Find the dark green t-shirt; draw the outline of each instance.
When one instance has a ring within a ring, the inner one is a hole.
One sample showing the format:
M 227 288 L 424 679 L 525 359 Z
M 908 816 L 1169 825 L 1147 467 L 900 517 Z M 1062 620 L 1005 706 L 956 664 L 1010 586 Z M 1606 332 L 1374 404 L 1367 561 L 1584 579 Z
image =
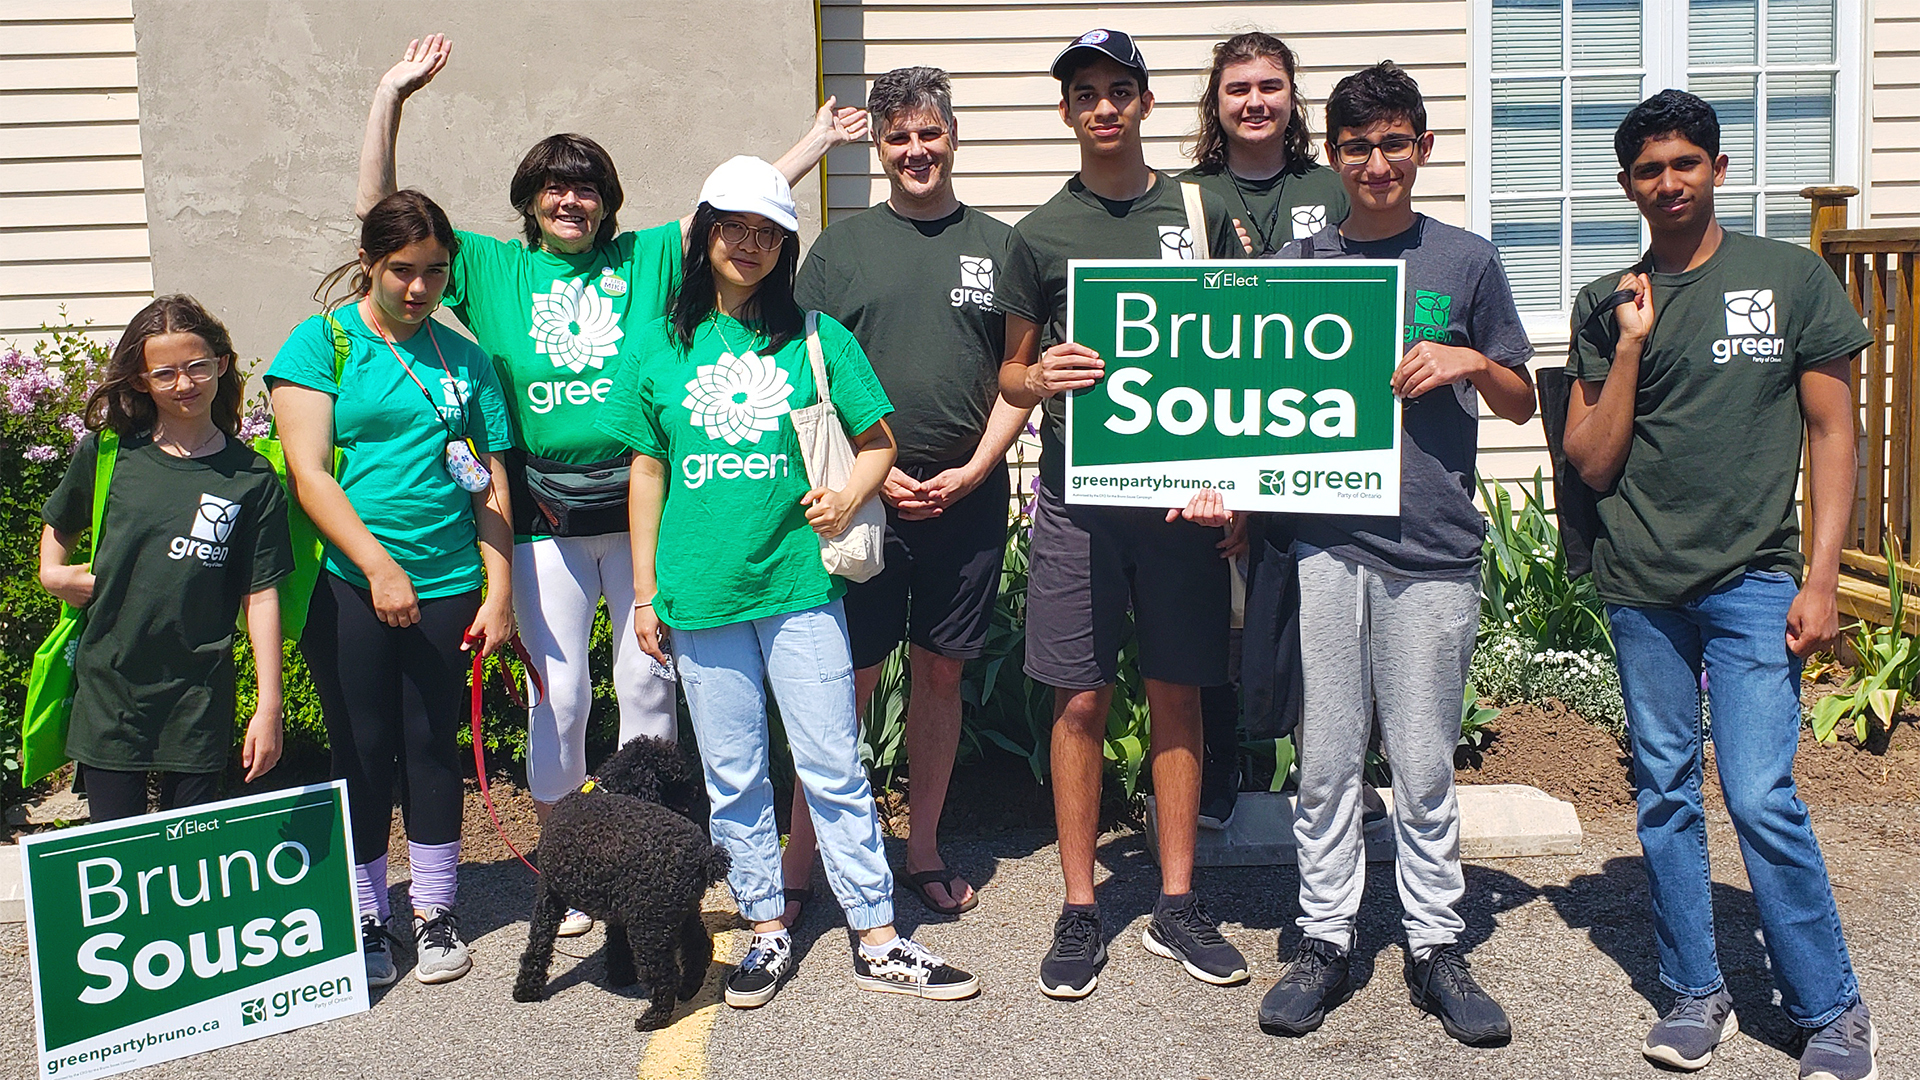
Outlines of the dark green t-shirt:
M 791 412 L 819 401 L 805 338 L 796 336 L 775 353 L 763 354 L 767 339 L 730 317 L 716 313 L 699 326 L 688 351 L 682 353 L 664 317 L 636 331 L 612 396 L 597 421 L 601 433 L 665 464 L 668 476 L 656 548 L 657 614 L 671 628 L 702 629 L 806 610 L 841 597 L 846 582 L 825 572 L 817 535 L 807 523 L 801 499 L 810 489 Z M 829 317 L 821 317 L 817 326 L 831 399 L 849 439 L 865 431 L 893 410 L 854 336 Z
M 911 221 L 883 202 L 828 228 L 814 243 L 796 278 L 795 299 L 803 308 L 822 311 L 854 333 L 897 412 L 891 420 L 902 466 L 949 465 L 967 460 L 979 444 L 997 394 L 997 376 L 1004 349 L 1004 317 L 995 306 L 995 281 L 1012 229 L 984 212 L 966 207 L 936 221 Z
M 1873 340 L 1828 265 L 1804 247 L 1729 231 L 1705 264 L 1680 274 L 1651 274 L 1656 323 L 1643 350 L 1629 453 L 1619 482 L 1597 500 L 1602 527 L 1595 543 L 1594 571 L 1599 593 L 1610 604 L 1667 608 L 1688 602 L 1751 570 L 1801 571 L 1794 500 L 1804 431 L 1798 388 L 1800 374 L 1812 366 L 1857 353 Z M 1574 307 L 1569 367 L 1584 381 L 1601 382 L 1609 370 L 1619 331 L 1610 312 L 1587 324 L 1587 315 L 1617 286 L 1621 273 L 1612 273 L 1583 288 Z
M 996 304 L 1003 312 L 1025 318 L 1041 327 L 1041 349 L 1066 339 L 1068 262 L 1074 259 L 1192 259 L 1194 255 L 1182 194 L 1171 176 L 1156 172 L 1157 181 L 1145 194 L 1128 202 L 1107 200 L 1089 191 L 1076 173 L 1051 200 L 1034 209 L 1013 228 L 1006 265 L 997 280 Z M 1064 396 L 1056 395 L 1043 403 L 1041 478 L 1055 492 L 1062 491 L 1064 471 Z M 1224 203 L 1217 194 L 1201 190 L 1211 252 L 1239 254 L 1242 250 Z
M 1243 222 L 1256 249 L 1252 257 L 1266 257 L 1289 241 L 1307 239 L 1329 225 L 1339 225 L 1349 213 L 1348 197 L 1336 171 L 1317 163 L 1306 161 L 1293 163 L 1270 179 L 1252 180 L 1236 176 L 1227 167 L 1195 167 L 1177 176 L 1178 181 L 1194 182 L 1222 198 L 1229 215 Z M 1220 257 L 1237 257 L 1243 253 L 1236 243 L 1232 256 L 1216 253 Z
M 72 759 L 97 768 L 122 771 L 216 772 L 225 768 L 234 736 L 236 696 L 232 648 L 243 597 L 271 587 L 293 570 L 285 496 L 269 462 L 236 438 L 215 454 L 187 460 L 160 451 L 143 435 L 123 439 L 109 486 L 100 542 L 91 564 L 96 581 L 86 626 L 75 657 L 76 687 L 67 750 Z M 80 440 L 67 472 L 42 509 L 43 519 L 61 533 L 78 534 L 90 529 L 97 440 L 91 433 Z

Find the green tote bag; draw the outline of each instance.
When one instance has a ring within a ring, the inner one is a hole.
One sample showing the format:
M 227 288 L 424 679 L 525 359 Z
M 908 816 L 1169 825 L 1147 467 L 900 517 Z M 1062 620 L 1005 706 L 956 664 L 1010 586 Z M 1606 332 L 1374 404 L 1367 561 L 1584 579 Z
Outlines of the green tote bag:
M 56 625 L 34 655 L 26 697 L 21 756 L 23 786 L 31 784 L 69 762 L 66 747 L 76 683 L 74 659 L 86 625 L 86 610 L 63 603 Z M 98 435 L 90 537 L 93 550 L 98 552 L 109 484 L 117 457 L 119 437 L 114 431 L 102 430 Z

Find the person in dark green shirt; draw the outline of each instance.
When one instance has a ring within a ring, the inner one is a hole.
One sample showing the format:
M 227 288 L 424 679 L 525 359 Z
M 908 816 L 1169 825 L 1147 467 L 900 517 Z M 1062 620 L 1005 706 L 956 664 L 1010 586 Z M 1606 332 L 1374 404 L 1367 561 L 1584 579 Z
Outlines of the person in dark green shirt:
M 244 610 L 258 681 L 255 707 L 242 743 L 241 764 L 250 783 L 274 768 L 282 747 L 281 630 L 276 584 L 294 569 L 284 494 L 269 463 L 237 437 L 244 380 L 226 328 L 191 297 L 160 296 L 131 318 L 114 351 L 105 380 L 89 397 L 85 420 L 92 432 L 79 440 L 68 471 L 44 505 L 39 578 L 46 590 L 89 615 L 73 660 L 76 682 L 67 743 L 97 823 L 147 813 L 148 772 L 160 774 L 160 810 L 217 800 L 233 742 L 236 699 L 233 641 L 237 618 Z M 91 526 L 97 458 L 104 439 L 117 447 L 103 517 L 88 564 L 67 562 L 82 532 Z
M 995 298 L 1008 319 L 1000 391 L 1016 407 L 1047 403 L 1033 534 L 1025 645 L 1027 675 L 1056 689 L 1050 760 L 1066 897 L 1050 949 L 1040 964 L 1040 989 L 1050 997 L 1077 998 L 1093 992 L 1108 955 L 1094 892 L 1094 862 L 1106 722 L 1131 609 L 1138 661 L 1152 715 L 1152 768 L 1158 811 L 1161 893 L 1143 944 L 1205 982 L 1226 986 L 1248 979 L 1247 961 L 1223 936 L 1192 888 L 1201 748 L 1200 687 L 1226 682 L 1229 609 L 1227 567 L 1216 549 L 1220 531 L 1145 509 L 1069 505 L 1064 497 L 1063 395 L 1094 385 L 1104 372 L 1101 357 L 1066 335 L 1068 262 L 1083 258 L 1192 259 L 1199 253 L 1237 250 L 1232 221 L 1218 197 L 1202 191 L 1203 236 L 1194 236 L 1177 182 L 1145 164 L 1141 127 L 1154 105 L 1144 62 L 1130 35 L 1098 28 L 1083 34 L 1059 54 L 1050 70 L 1062 89 L 1058 112 L 1078 140 L 1080 168 L 1056 196 L 1017 223 Z
M 618 741 L 642 735 L 673 739 L 678 733 L 674 676 L 632 644 L 633 578 L 627 534 L 626 448 L 596 428 L 628 339 L 666 312 L 679 282 L 690 216 L 636 231 L 620 231 L 623 188 L 611 157 L 593 138 L 559 133 L 540 140 L 522 157 L 509 186 L 509 200 L 522 220 L 523 236 L 511 240 L 460 230 L 444 302 L 493 362 L 517 440 L 507 462 L 514 507 L 514 600 L 522 637 L 544 678 L 544 693 L 530 694 L 527 779 L 541 821 L 560 797 L 578 788 L 587 776 L 586 737 L 594 697 L 588 649 L 596 611 L 604 597 L 613 629 L 612 680 L 619 711 Z M 439 34 L 409 44 L 403 57 L 381 78 L 372 100 L 361 154 L 357 210 L 361 215 L 395 188 L 394 151 L 403 104 L 445 67 L 452 44 Z M 776 164 L 795 183 L 830 149 L 864 136 L 866 112 L 828 100 L 807 132 Z M 585 934 L 592 920 L 575 911 L 562 923 L 561 936 Z M 593 490 L 570 501 L 561 486 Z
M 1028 414 L 999 398 L 997 374 L 1004 347 L 1004 318 L 994 302 L 995 276 L 1005 261 L 1010 227 L 957 199 L 952 183 L 958 134 L 947 73 L 927 66 L 885 72 L 874 81 L 868 109 L 890 191 L 886 201 L 832 225 L 815 241 L 796 279 L 795 298 L 802 307 L 831 314 L 856 335 L 894 405 L 899 457 L 880 493 L 887 505 L 885 570 L 848 588 L 845 602 L 856 670 L 856 696 L 863 709 L 880 677 L 881 663 L 905 638 L 915 685 L 906 720 L 913 774 L 906 882 L 932 911 L 952 915 L 975 907 L 974 890 L 939 854 L 938 826 L 961 729 L 960 681 L 965 661 L 982 655 L 995 608 L 1006 542 L 1009 487 L 1005 457 Z M 790 895 L 789 918 L 807 897 L 814 855 L 811 822 L 796 792 L 793 832 L 782 856 Z
M 1859 1080 L 1873 1075 L 1876 1034 L 1849 960 L 1826 864 L 1791 775 L 1801 724 L 1802 659 L 1836 640 L 1838 559 L 1847 534 L 1856 478 L 1852 360 L 1874 340 L 1828 266 L 1803 247 L 1728 231 L 1714 217 L 1714 194 L 1729 169 L 1714 109 L 1695 95 L 1668 89 L 1632 109 L 1615 133 L 1620 185 L 1648 223 L 1652 243 L 1638 264 L 1584 287 L 1573 309 L 1570 370 L 1580 380 L 1569 404 L 1564 444 L 1568 460 L 1599 497 L 1593 573 L 1607 612 L 1625 699 L 1660 978 L 1676 998 L 1641 1046 L 1648 1059 L 1677 1069 L 1701 1069 L 1738 1025 L 1716 955 L 1702 783 L 1702 672 L 1719 779 L 1742 853 L 1780 1001 L 1790 1020 L 1808 1032 L 1799 1076 Z M 1803 558 L 1794 499 L 1804 445 L 1812 528 Z
M 1195 166 L 1176 177 L 1218 194 L 1238 223 L 1244 240 L 1236 254 L 1266 258 L 1288 241 L 1308 238 L 1327 226 L 1340 224 L 1348 215 L 1349 201 L 1337 172 L 1315 161 L 1304 101 L 1298 92 L 1296 54 L 1279 38 L 1257 30 L 1235 35 L 1214 45 L 1207 85 L 1199 103 L 1200 127 L 1192 143 Z
M 1337 172 L 1316 162 L 1303 99 L 1296 80 L 1298 61 L 1292 49 L 1274 35 L 1250 30 L 1215 44 L 1206 85 L 1198 106 L 1200 126 L 1191 146 L 1196 165 L 1176 178 L 1218 194 L 1238 223 L 1241 247 L 1216 254 L 1270 257 L 1290 240 L 1302 240 L 1346 219 L 1350 203 Z M 1203 828 L 1225 829 L 1236 805 L 1239 780 L 1238 687 L 1231 683 L 1203 689 L 1204 758 L 1199 822 Z M 1287 541 L 1272 531 L 1281 527 L 1277 520 L 1269 524 L 1268 537 L 1282 549 Z M 1236 635 L 1230 667 L 1238 671 L 1238 640 Z M 1243 560 L 1235 562 L 1234 573 L 1244 574 Z

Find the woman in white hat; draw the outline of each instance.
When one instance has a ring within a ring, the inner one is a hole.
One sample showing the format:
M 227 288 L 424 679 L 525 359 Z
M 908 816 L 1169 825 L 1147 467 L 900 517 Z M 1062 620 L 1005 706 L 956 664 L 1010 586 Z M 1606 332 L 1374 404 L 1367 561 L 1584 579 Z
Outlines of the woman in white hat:
M 831 318 L 819 315 L 817 335 L 831 398 L 857 453 L 850 480 L 840 491 L 809 487 L 790 411 L 818 400 L 803 315 L 791 296 L 800 243 L 788 179 L 764 160 L 736 156 L 709 175 L 691 222 L 683 279 L 667 316 L 636 332 L 597 427 L 634 450 L 630 491 L 635 633 L 646 653 L 678 664 L 705 770 L 714 840 L 731 854 L 730 889 L 755 933 L 745 959 L 727 981 L 726 1002 L 744 1009 L 768 1002 L 792 968 L 769 764 L 765 687 L 771 684 L 832 887 L 855 934 L 853 972 L 861 988 L 946 1000 L 972 996 L 978 981 L 894 930 L 891 877 L 867 775 L 861 763 L 850 649 L 840 598 L 845 582 L 824 570 L 818 538 L 840 535 L 863 503 L 875 496 L 896 455 L 885 417 L 892 409 L 854 336 Z

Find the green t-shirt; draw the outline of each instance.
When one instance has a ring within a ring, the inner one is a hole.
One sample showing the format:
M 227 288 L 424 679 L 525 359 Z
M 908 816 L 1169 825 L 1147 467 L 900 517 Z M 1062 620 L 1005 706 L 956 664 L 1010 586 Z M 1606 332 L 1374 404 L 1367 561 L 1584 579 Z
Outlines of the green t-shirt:
M 1705 264 L 1680 274 L 1651 274 L 1656 323 L 1643 350 L 1630 447 L 1620 480 L 1597 500 L 1601 525 L 1594 549 L 1594 574 L 1601 598 L 1619 605 L 1665 607 L 1687 603 L 1750 570 L 1799 572 L 1802 565 L 1794 500 L 1805 428 L 1797 389 L 1802 371 L 1859 352 L 1873 339 L 1827 264 L 1804 247 L 1729 231 Z M 1587 326 L 1587 315 L 1618 286 L 1619 272 L 1584 287 L 1575 304 L 1569 366 L 1582 381 L 1601 382 L 1608 371 L 1619 331 L 1610 312 Z
M 1105 199 L 1088 190 L 1077 173 L 1046 203 L 1034 209 L 1013 228 L 1006 265 L 997 280 L 996 304 L 1003 312 L 1025 318 L 1041 327 L 1041 350 L 1066 339 L 1068 262 L 1074 259 L 1190 259 L 1194 257 L 1182 193 L 1172 177 L 1158 172 L 1156 182 L 1143 196 L 1124 202 Z M 1064 472 L 1064 395 L 1056 395 L 1043 403 L 1041 478 L 1055 491 L 1061 491 Z M 1202 189 L 1202 202 L 1213 254 L 1242 251 L 1226 207 L 1218 195 Z
M 523 243 L 462 231 L 443 301 L 492 359 L 512 417 L 516 445 L 532 454 L 576 465 L 623 457 L 625 449 L 597 431 L 592 424 L 613 385 L 613 364 L 624 350 L 625 335 L 667 313 L 680 278 L 683 244 L 678 220 L 641 231 L 623 233 L 590 251 L 575 255 L 528 249 Z
M 111 480 L 98 548 L 92 559 L 95 587 L 82 640 L 75 655 L 76 687 L 66 751 L 73 759 L 100 769 L 211 773 L 225 769 L 234 736 L 236 696 L 232 649 L 243 598 L 276 584 L 293 570 L 284 492 L 269 463 L 245 444 L 231 437 L 219 452 L 190 460 L 167 454 L 142 435 L 122 440 Z M 90 528 L 98 435 L 81 438 L 67 472 L 42 509 L 43 519 L 62 533 L 79 534 Z
M 1242 221 L 1257 249 L 1252 257 L 1266 257 L 1291 240 L 1304 240 L 1327 226 L 1343 223 L 1349 211 L 1348 197 L 1336 171 L 1312 161 L 1296 162 L 1269 179 L 1253 180 L 1238 177 L 1226 168 L 1191 168 L 1177 177 L 1178 181 L 1195 183 L 1221 197 L 1230 215 Z M 1228 249 L 1232 256 L 1216 252 L 1217 257 L 1240 257 L 1244 250 L 1236 243 Z
M 637 452 L 666 462 L 668 480 L 656 551 L 657 613 L 672 628 L 701 629 L 810 609 L 840 597 L 845 583 L 824 570 L 817 538 L 799 501 L 809 489 L 796 432 L 786 414 L 818 400 L 804 336 L 796 337 L 770 358 L 756 353 L 766 340 L 731 318 L 717 314 L 701 326 L 688 353 L 681 353 L 664 318 L 636 331 L 612 396 L 597 421 L 602 432 Z M 862 433 L 892 409 L 854 336 L 831 317 L 821 317 L 818 331 L 834 406 L 849 437 Z
M 1004 318 L 994 306 L 995 274 L 1004 260 L 1011 228 L 981 211 L 965 207 L 937 221 L 911 221 L 883 203 L 829 227 L 814 243 L 796 278 L 795 299 L 802 307 L 826 313 L 853 332 L 897 411 L 892 421 L 901 466 L 951 465 L 969 459 L 982 438 L 998 391 L 998 372 L 1004 348 Z
M 503 451 L 512 445 L 507 409 L 491 363 L 478 347 L 452 330 L 428 322 L 408 340 L 389 345 L 363 322 L 356 303 L 332 312 L 352 346 L 338 385 L 334 379 L 334 343 L 325 316 L 315 315 L 295 328 L 267 371 L 268 384 L 281 381 L 321 391 L 334 398 L 334 439 L 342 454 L 338 481 L 362 522 L 408 575 L 421 599 L 450 596 L 481 588 L 485 581 L 470 495 L 456 484 L 446 467 L 445 449 L 453 433 L 472 440 L 479 453 Z M 364 573 L 330 543 L 324 553 L 325 569 L 362 588 L 369 587 Z

